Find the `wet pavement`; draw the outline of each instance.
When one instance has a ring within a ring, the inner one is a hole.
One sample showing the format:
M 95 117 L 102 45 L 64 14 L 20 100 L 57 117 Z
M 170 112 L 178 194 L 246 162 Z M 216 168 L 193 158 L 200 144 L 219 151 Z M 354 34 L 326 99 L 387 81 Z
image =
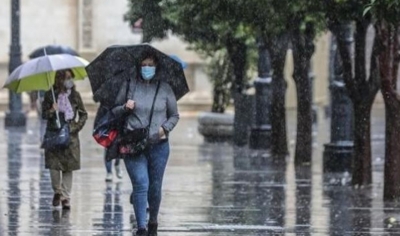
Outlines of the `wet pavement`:
M 284 160 L 276 160 L 264 152 L 251 151 L 244 148 L 234 148 L 227 144 L 205 144 L 197 132 L 197 122 L 195 117 L 183 117 L 171 137 L 171 154 L 164 181 L 163 199 L 159 220 L 161 236 L 254 235 L 400 235 L 395 223 L 391 229 L 384 220 L 390 216 L 400 219 L 400 208 L 382 201 L 383 181 L 383 141 L 384 122 L 383 111 L 375 111 L 373 118 L 373 137 L 374 183 L 371 189 L 355 189 L 348 186 L 350 175 L 323 175 L 322 168 L 323 144 L 327 142 L 329 123 L 321 118 L 314 134 L 314 152 L 312 165 L 294 168 L 292 156 Z M 52 192 L 48 170 L 44 169 L 43 152 L 39 149 L 40 137 L 39 132 L 40 122 L 34 117 L 28 120 L 27 130 L 4 130 L 4 119 L 0 119 L 0 226 L 0 235 L 46 235 L 50 236 L 65 235 L 131 235 L 132 225 L 135 221 L 132 207 L 128 201 L 132 186 L 126 173 L 121 181 L 114 178 L 113 183 L 105 183 L 105 168 L 103 162 L 103 149 L 91 139 L 92 118 L 81 133 L 82 156 L 82 170 L 74 172 L 74 181 L 70 211 L 51 208 Z M 288 135 L 293 149 L 295 135 L 295 117 L 289 114 L 289 130 Z

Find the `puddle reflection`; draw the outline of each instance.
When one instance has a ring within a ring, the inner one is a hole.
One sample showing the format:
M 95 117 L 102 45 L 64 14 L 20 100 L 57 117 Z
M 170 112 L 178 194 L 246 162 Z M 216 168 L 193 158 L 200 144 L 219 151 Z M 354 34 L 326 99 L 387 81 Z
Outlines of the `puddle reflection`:
M 8 195 L 7 199 L 8 211 L 8 231 L 9 235 L 18 235 L 18 231 L 20 226 L 20 218 L 19 214 L 21 203 L 21 197 L 20 182 L 22 163 L 21 159 L 22 155 L 21 150 L 21 145 L 22 141 L 23 131 L 19 129 L 15 129 L 9 128 L 7 135 L 7 160 L 8 168 L 7 172 L 8 180 Z

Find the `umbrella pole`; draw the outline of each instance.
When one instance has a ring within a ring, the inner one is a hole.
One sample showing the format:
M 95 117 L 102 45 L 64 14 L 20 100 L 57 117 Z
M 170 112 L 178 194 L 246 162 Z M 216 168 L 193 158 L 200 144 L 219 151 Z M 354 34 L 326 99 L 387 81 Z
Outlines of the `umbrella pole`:
M 46 73 L 48 85 L 51 88 L 53 100 L 53 103 L 56 103 L 57 102 L 55 97 L 54 88 L 55 87 L 51 86 L 49 77 L 49 73 Z M 54 111 L 56 112 L 57 121 L 56 121 L 58 129 L 59 128 L 61 128 L 60 120 L 58 110 Z M 45 47 L 44 49 L 44 53 L 46 57 L 47 56 L 47 52 Z
M 36 106 L 39 114 L 43 113 L 42 112 L 42 108 L 41 99 L 40 90 L 38 90 L 37 93 Z
M 55 96 L 54 88 L 55 87 L 51 86 L 50 82 L 49 77 L 49 73 L 46 73 L 47 77 L 47 81 L 50 88 L 51 87 L 51 90 L 53 99 L 53 103 L 56 103 L 57 102 Z M 57 127 L 60 128 L 61 128 L 60 120 L 58 110 L 54 111 L 56 112 L 57 122 Z

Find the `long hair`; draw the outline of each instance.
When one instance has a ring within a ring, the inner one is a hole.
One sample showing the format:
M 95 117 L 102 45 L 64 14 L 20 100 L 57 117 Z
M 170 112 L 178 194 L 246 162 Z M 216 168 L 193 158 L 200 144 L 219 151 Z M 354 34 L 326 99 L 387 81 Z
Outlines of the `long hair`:
M 64 84 L 63 84 L 65 80 L 66 72 L 70 72 L 72 78 L 76 77 L 75 76 L 75 75 L 71 69 L 66 69 L 64 70 L 60 70 L 56 71 L 55 78 L 54 89 L 58 91 L 65 91 Z M 74 87 L 71 89 L 75 89 L 75 85 Z

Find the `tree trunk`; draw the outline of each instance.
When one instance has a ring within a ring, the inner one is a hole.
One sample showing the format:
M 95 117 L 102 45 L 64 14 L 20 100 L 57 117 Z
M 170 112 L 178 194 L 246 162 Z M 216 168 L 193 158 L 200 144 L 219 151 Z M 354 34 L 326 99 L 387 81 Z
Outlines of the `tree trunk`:
M 224 96 L 225 98 L 224 92 L 221 88 L 217 87 L 214 87 L 213 92 L 213 100 L 211 112 L 216 113 L 224 113 L 225 111 L 224 100 Z
M 395 200 L 400 200 L 400 116 L 400 97 L 396 90 L 397 90 L 397 79 L 400 57 L 399 44 L 400 38 L 398 25 L 383 20 L 379 20 L 376 24 L 377 38 L 378 36 L 381 48 L 379 56 L 379 65 L 381 81 L 381 91 L 385 102 L 386 114 L 385 151 L 384 200 L 392 201 Z
M 353 104 L 354 116 L 354 148 L 353 157 L 352 180 L 352 184 L 356 186 L 370 185 L 372 180 L 371 155 L 371 136 L 370 131 L 371 109 L 376 95 L 379 90 L 379 86 L 378 61 L 375 59 L 378 52 L 378 46 L 376 37 L 375 37 L 371 59 L 370 71 L 368 77 L 366 71 L 366 62 L 367 58 L 366 51 L 366 40 L 368 29 L 370 25 L 370 19 L 365 18 L 355 21 L 355 24 L 348 22 L 343 24 L 337 21 L 329 26 L 335 35 L 337 40 L 338 49 L 342 60 L 343 76 L 346 86 Z M 353 45 L 353 35 L 356 40 Z M 353 25 L 357 26 L 353 32 Z
M 296 81 L 297 101 L 297 113 L 297 130 L 296 141 L 295 158 L 295 162 L 297 165 L 301 164 L 310 163 L 312 156 L 312 105 L 311 82 L 308 76 L 308 68 L 302 68 L 302 71 L 298 70 L 295 76 L 297 77 Z
M 373 100 L 372 98 L 372 102 L 368 102 L 358 103 L 358 104 L 353 101 L 354 106 L 354 125 L 355 129 L 354 136 L 354 146 L 353 163 L 352 184 L 356 186 L 362 186 L 371 184 L 372 180 L 371 157 L 371 135 L 370 131 L 371 123 L 371 109 Z
M 242 93 L 244 89 L 246 69 L 247 69 L 247 45 L 243 42 L 239 40 L 232 38 L 231 39 L 227 41 L 227 48 L 229 59 L 231 60 L 232 64 L 234 77 L 233 84 L 233 89 L 234 93 Z
M 310 163 L 312 158 L 312 94 L 311 81 L 308 75 L 310 66 L 310 61 L 314 51 L 314 44 L 313 42 L 315 34 L 314 27 L 311 23 L 307 24 L 304 32 L 300 29 L 301 27 L 298 21 L 294 21 L 293 24 L 297 26 L 293 29 L 292 34 L 294 68 L 293 77 L 296 85 L 297 101 L 297 130 L 295 156 L 295 164 L 300 165 Z
M 386 96 L 384 92 L 382 92 L 384 96 L 385 100 L 386 110 L 386 121 L 385 144 L 385 161 L 384 200 L 390 200 L 388 201 L 396 200 L 400 199 L 400 133 L 400 102 L 394 97 L 390 98 Z
M 248 100 L 250 99 L 244 95 L 245 75 L 247 67 L 247 45 L 243 42 L 236 39 L 232 38 L 227 41 L 227 47 L 228 55 L 232 63 L 234 80 L 233 78 L 232 92 L 231 94 L 234 99 L 234 105 L 235 109 L 234 122 L 233 143 L 237 146 L 243 146 L 248 143 L 249 133 L 249 129 L 252 122 L 248 119 L 251 118 L 253 113 L 252 108 L 247 107 L 252 103 Z
M 231 61 L 230 61 L 228 56 L 224 55 L 223 57 L 215 61 L 211 68 L 212 71 L 211 76 L 213 76 L 212 80 L 213 88 L 213 102 L 211 111 L 217 113 L 224 113 L 226 108 L 229 104 L 230 96 L 230 90 L 229 85 L 233 76 L 232 71 Z
M 284 69 L 289 39 L 288 40 L 288 35 L 285 34 L 272 40 L 269 46 L 269 49 L 271 57 L 273 73 L 272 78 L 272 93 L 271 126 L 272 131 L 271 144 L 271 151 L 274 156 L 285 156 L 289 153 L 288 149 L 287 138 L 286 115 L 285 100 L 285 96 L 287 87 L 287 83 L 284 77 Z
M 272 103 L 271 134 L 272 134 L 271 141 L 271 151 L 274 156 L 285 156 L 289 154 L 287 140 L 286 110 L 285 103 L 285 97 L 287 86 L 287 84 L 284 78 L 283 74 L 279 73 L 275 74 L 274 72 L 272 83 L 273 93 Z

